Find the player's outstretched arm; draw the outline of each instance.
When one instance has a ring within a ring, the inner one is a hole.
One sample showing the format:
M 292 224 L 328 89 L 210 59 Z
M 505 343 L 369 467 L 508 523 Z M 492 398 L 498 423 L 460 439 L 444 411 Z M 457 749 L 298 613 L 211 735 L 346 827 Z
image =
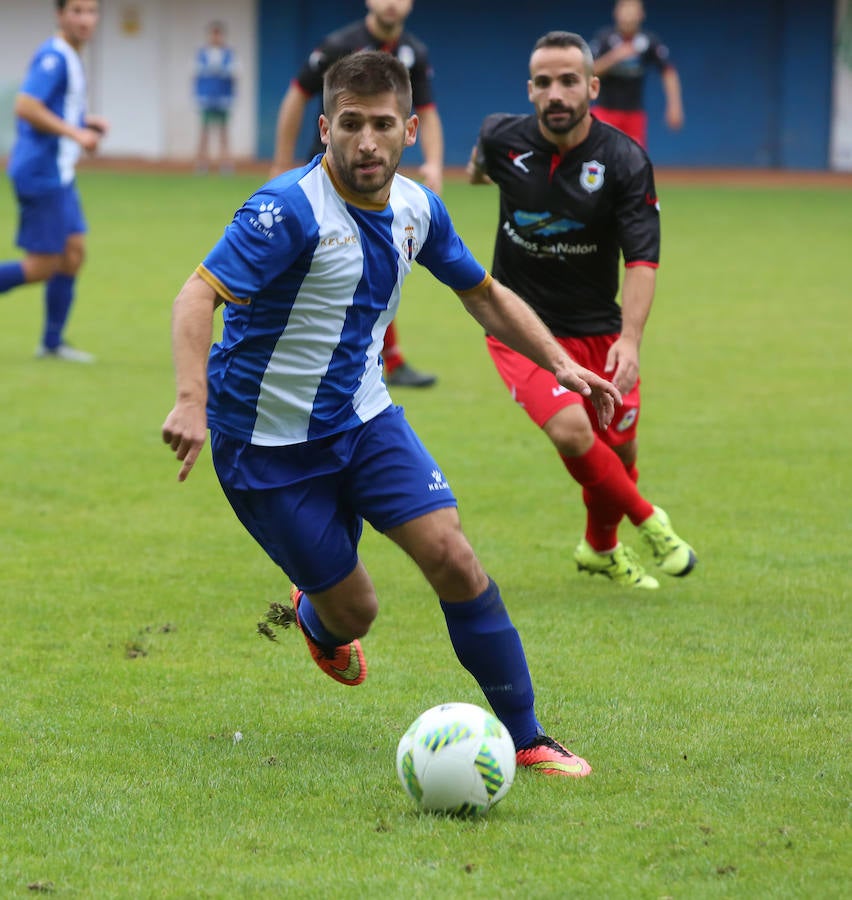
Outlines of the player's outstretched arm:
M 31 95 L 24 93 L 19 93 L 15 100 L 14 110 L 17 117 L 27 122 L 38 131 L 45 133 L 68 137 L 77 142 L 85 151 L 94 152 L 97 148 L 101 138 L 104 132 L 96 126 L 78 127 L 52 112 L 42 101 Z
M 443 134 L 443 126 L 436 107 L 430 106 L 424 108 L 418 112 L 420 123 L 419 133 L 424 161 L 419 170 L 420 176 L 426 186 L 438 194 L 442 193 L 443 183 L 444 139 Z
M 276 127 L 274 156 L 270 177 L 274 177 L 296 166 L 295 155 L 296 144 L 302 125 L 308 100 L 307 96 L 292 82 L 280 104 Z
M 684 112 L 683 108 L 681 84 L 678 72 L 673 66 L 669 66 L 663 71 L 662 80 L 666 100 L 665 119 L 669 128 L 676 131 L 682 129 L 684 122 Z
M 466 173 L 470 184 L 492 184 L 491 180 L 477 162 L 478 153 L 477 146 L 473 146 L 469 160 L 466 166 Z
M 599 76 L 606 74 L 612 68 L 619 63 L 630 58 L 636 54 L 632 40 L 623 40 L 613 48 L 594 60 L 594 75 Z
M 574 362 L 557 341 L 535 312 L 515 293 L 495 279 L 488 279 L 483 285 L 471 291 L 459 292 L 459 296 L 469 313 L 492 335 L 513 349 L 526 356 L 538 365 L 552 372 L 560 384 L 589 398 L 595 407 L 601 427 L 606 428 L 613 418 L 615 406 L 621 404 L 621 394 L 613 384 Z
M 176 379 L 176 400 L 162 427 L 163 441 L 170 446 L 179 461 L 183 463 L 178 475 L 178 481 L 185 481 L 197 458 L 206 438 L 207 362 L 212 336 L 214 310 L 221 301 L 213 289 L 197 273 L 193 273 L 184 285 L 174 302 L 172 316 L 172 348 Z
M 102 136 L 106 135 L 109 130 L 109 121 L 102 115 L 89 114 L 85 116 L 84 127 L 95 131 Z

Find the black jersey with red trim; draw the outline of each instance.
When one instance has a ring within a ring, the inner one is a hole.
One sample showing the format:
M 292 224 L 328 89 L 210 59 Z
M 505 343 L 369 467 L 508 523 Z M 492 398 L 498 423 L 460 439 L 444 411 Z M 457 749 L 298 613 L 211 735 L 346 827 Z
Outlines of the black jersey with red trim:
M 668 48 L 654 33 L 641 31 L 632 38 L 635 54 L 613 66 L 600 76 L 600 92 L 597 102 L 603 108 L 622 111 L 639 111 L 643 109 L 643 92 L 645 75 L 649 67 L 655 67 L 661 72 L 672 65 Z M 609 27 L 598 32 L 589 44 L 595 60 L 624 42 L 616 28 Z
M 414 109 L 419 109 L 433 104 L 432 80 L 433 74 L 426 45 L 409 32 L 403 31 L 398 40 L 391 44 L 383 43 L 371 33 L 363 19 L 336 30 L 325 37 L 318 47 L 314 49 L 295 78 L 297 83 L 305 94 L 312 96 L 321 93 L 324 75 L 328 68 L 340 58 L 361 50 L 380 50 L 390 53 L 406 66 L 411 78 Z
M 623 133 L 593 118 L 588 138 L 563 156 L 540 132 L 536 115 L 493 114 L 483 121 L 476 149 L 476 163 L 500 188 L 500 218 L 495 245 L 493 274 L 527 301 L 556 336 L 565 337 L 617 333 L 621 328 L 621 308 L 617 301 L 621 253 L 626 265 L 642 264 L 658 266 L 660 249 L 660 220 L 652 165 L 644 149 Z

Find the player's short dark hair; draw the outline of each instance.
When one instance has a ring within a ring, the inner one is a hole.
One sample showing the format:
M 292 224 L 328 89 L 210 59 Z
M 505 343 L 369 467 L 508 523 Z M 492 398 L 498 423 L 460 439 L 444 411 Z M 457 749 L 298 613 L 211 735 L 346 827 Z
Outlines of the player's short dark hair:
M 578 34 L 566 31 L 551 31 L 538 39 L 533 48 L 533 53 L 539 49 L 552 47 L 563 48 L 573 47 L 579 49 L 582 53 L 587 74 L 592 76 L 594 65 L 594 58 L 588 43 Z
M 335 109 L 338 96 L 346 90 L 360 96 L 371 96 L 391 92 L 396 95 L 400 108 L 406 118 L 410 115 L 412 106 L 412 88 L 408 69 L 397 59 L 385 51 L 360 51 L 343 57 L 334 63 L 325 73 L 323 88 L 323 107 L 326 115 L 332 115 Z
M 56 0 L 56 8 L 59 13 L 64 10 L 68 3 L 68 0 Z

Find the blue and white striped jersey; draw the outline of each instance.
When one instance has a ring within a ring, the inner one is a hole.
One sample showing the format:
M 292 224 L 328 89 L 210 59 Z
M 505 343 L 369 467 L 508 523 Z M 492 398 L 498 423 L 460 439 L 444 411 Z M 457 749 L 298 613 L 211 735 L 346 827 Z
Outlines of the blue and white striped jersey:
M 442 200 L 421 185 L 400 175 L 394 177 L 387 206 L 366 206 L 334 183 L 322 156 L 317 156 L 310 164 L 277 177 L 254 194 L 236 214 L 224 234 L 197 271 L 226 301 L 223 338 L 210 350 L 208 416 L 210 427 L 240 440 L 266 446 L 294 444 L 339 433 L 369 420 L 392 403 L 382 378 L 381 352 L 385 330 L 397 312 L 401 287 L 415 259 L 451 288 L 462 291 L 474 289 L 490 278 L 457 235 Z
M 41 101 L 55 114 L 76 126 L 82 126 L 86 109 L 86 81 L 82 62 L 73 47 L 60 37 L 53 37 L 44 42 L 37 50 L 31 62 L 20 91 Z M 9 158 L 8 172 L 15 184 L 17 192 L 25 196 L 37 195 L 69 184 L 74 180 L 76 164 L 82 151 L 78 143 L 69 138 L 38 131 L 26 121 L 17 119 L 17 137 Z

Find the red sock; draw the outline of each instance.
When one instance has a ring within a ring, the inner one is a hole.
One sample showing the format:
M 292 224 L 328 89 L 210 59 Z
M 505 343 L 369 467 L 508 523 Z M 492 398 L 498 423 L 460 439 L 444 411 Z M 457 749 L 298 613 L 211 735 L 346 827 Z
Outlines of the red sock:
M 382 355 L 386 374 L 390 374 L 405 361 L 398 346 L 395 322 L 391 321 L 385 333 Z
M 615 452 L 595 435 L 595 441 L 589 451 L 579 457 L 561 457 L 571 476 L 583 487 L 583 497 L 587 510 L 586 539 L 593 548 L 599 552 L 610 550 L 618 543 L 617 529 L 622 517 L 626 515 L 635 526 L 653 514 L 653 506 L 640 495 L 638 489 Z

